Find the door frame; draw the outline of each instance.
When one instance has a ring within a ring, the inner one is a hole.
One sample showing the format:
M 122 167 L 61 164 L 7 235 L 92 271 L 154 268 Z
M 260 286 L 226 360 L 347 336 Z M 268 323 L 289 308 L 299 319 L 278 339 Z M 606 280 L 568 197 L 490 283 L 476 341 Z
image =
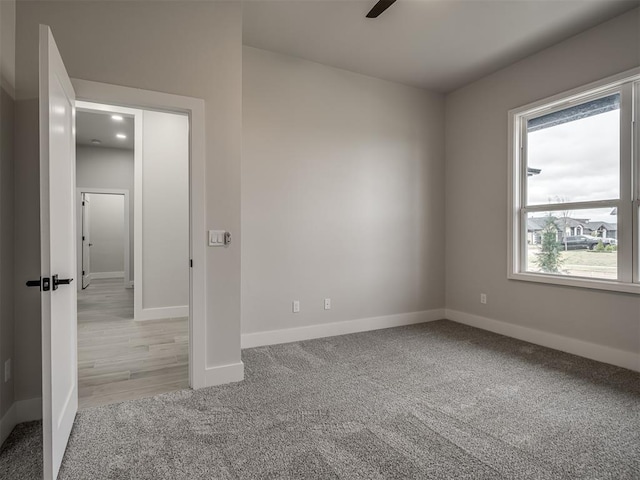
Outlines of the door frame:
M 82 245 L 82 194 L 97 194 L 120 195 L 124 195 L 124 277 L 123 281 L 126 288 L 132 288 L 132 284 L 130 268 L 130 205 L 129 194 L 129 189 L 92 188 L 82 187 L 76 187 L 76 219 L 77 224 L 76 241 L 76 245 Z M 79 279 L 82 279 L 82 248 L 77 248 L 77 255 L 78 263 L 77 274 Z M 78 291 L 82 291 L 82 281 L 78 282 Z
M 191 264 L 190 273 L 189 324 L 189 374 L 190 386 L 195 389 L 207 387 L 206 335 L 206 260 L 205 185 L 205 105 L 202 99 L 71 78 L 76 94 L 76 100 L 127 108 L 169 112 L 189 115 L 189 178 L 190 234 L 189 243 Z M 136 143 L 142 130 L 136 125 Z

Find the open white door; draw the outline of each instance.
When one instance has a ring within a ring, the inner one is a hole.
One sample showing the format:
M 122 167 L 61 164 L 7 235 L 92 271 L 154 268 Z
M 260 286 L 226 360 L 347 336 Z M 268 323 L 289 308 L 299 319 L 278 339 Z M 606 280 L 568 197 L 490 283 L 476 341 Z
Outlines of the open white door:
M 81 201 L 82 209 L 81 222 L 82 220 L 82 289 L 89 287 L 91 276 L 91 268 L 90 261 L 91 257 L 90 252 L 90 247 L 92 246 L 90 238 L 90 194 L 82 193 L 82 197 Z
M 49 27 L 40 25 L 40 174 L 42 309 L 42 346 L 44 479 L 56 479 L 76 415 L 78 405 L 76 324 L 77 320 L 77 290 L 69 284 L 76 272 L 75 215 L 75 94 Z

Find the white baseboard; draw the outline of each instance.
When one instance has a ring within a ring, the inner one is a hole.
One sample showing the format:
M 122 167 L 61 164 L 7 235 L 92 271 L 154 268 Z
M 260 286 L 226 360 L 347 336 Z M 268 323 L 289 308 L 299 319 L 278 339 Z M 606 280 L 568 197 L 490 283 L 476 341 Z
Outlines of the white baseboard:
M 98 279 L 124 278 L 124 272 L 92 272 L 90 275 L 91 280 Z
M 156 308 L 145 308 L 135 313 L 135 320 L 140 321 L 157 320 L 171 318 L 189 317 L 189 305 L 183 306 L 166 307 Z
M 242 381 L 244 378 L 244 365 L 242 361 L 237 363 L 213 367 L 207 367 L 205 373 L 205 386 L 207 387 Z
M 18 423 L 26 422 L 31 421 L 38 420 L 42 419 L 42 398 L 38 398 L 40 397 L 26 400 L 22 400 L 17 402 L 17 415 Z
M 2 445 L 9 435 L 13 429 L 17 425 L 16 416 L 16 405 L 14 402 L 9 409 L 5 414 L 0 420 L 0 445 Z
M 285 343 L 355 333 L 434 321 L 445 318 L 445 310 L 440 308 L 432 310 L 366 318 L 301 327 L 243 334 L 241 338 L 241 347 L 246 348 Z
M 535 329 L 458 311 L 446 309 L 446 318 L 452 321 L 464 324 L 532 343 L 583 357 L 640 372 L 640 354 L 621 350 Z
M 14 402 L 10 408 L 0 420 L 0 445 L 5 441 L 15 426 L 21 423 L 41 419 L 42 417 L 42 398 L 34 398 L 31 399 Z

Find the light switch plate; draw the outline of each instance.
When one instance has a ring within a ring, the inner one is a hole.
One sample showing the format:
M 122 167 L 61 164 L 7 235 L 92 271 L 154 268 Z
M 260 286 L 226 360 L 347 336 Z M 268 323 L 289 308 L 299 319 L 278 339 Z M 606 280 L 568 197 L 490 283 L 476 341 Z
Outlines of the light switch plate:
M 225 246 L 225 235 L 226 231 L 222 230 L 209 230 L 209 239 L 208 246 Z

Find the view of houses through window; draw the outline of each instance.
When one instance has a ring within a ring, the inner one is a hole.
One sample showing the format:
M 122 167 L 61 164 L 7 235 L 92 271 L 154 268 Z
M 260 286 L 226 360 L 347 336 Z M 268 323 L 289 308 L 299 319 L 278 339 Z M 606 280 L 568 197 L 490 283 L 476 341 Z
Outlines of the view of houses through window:
M 527 215 L 527 271 L 534 272 L 555 273 L 574 276 L 608 279 L 616 279 L 618 262 L 617 227 L 615 210 L 610 208 L 588 211 L 572 211 L 554 212 L 541 216 Z M 611 215 L 614 221 L 591 220 L 593 218 L 602 218 Z
M 615 280 L 618 276 L 618 228 L 616 203 L 620 198 L 620 92 L 608 95 L 543 115 L 528 119 L 526 126 L 527 172 L 524 198 L 527 206 L 535 206 L 526 215 L 526 271 Z

